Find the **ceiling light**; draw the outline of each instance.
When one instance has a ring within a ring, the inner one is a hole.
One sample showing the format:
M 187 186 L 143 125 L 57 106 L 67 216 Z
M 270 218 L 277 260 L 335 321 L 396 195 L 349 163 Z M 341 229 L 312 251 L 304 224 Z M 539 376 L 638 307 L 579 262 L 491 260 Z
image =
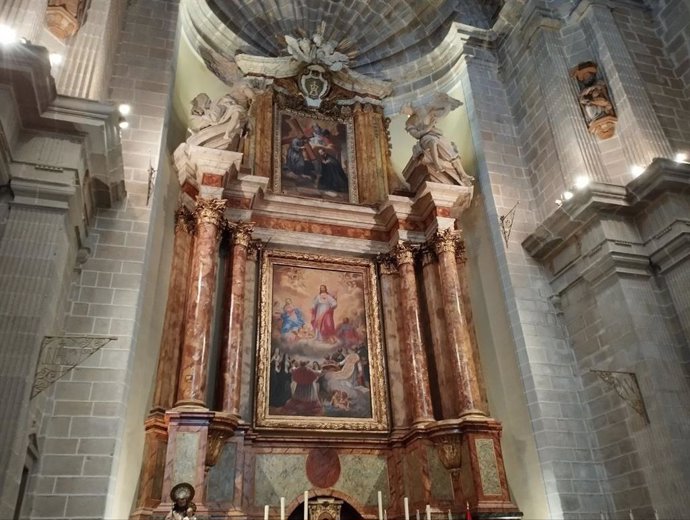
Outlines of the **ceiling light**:
M 634 178 L 636 178 L 645 172 L 645 168 L 643 166 L 637 165 L 633 165 L 630 170 L 633 177 Z
M 124 120 L 123 120 L 119 122 L 119 127 L 122 129 L 126 129 L 130 126 L 129 125 L 128 121 Z
M 15 30 L 8 26 L 4 24 L 0 24 L 0 44 L 6 45 L 14 43 L 17 41 L 17 35 Z
M 62 64 L 63 60 L 63 56 L 61 54 L 55 53 L 50 53 L 49 56 L 49 60 L 52 67 L 56 67 Z
M 687 153 L 680 152 L 676 154 L 674 160 L 678 163 L 682 163 L 687 162 L 688 157 Z
M 584 175 L 579 175 L 581 176 L 576 177 L 574 183 L 575 187 L 580 190 L 585 188 L 586 187 L 590 184 L 590 180 L 588 176 Z
M 568 200 L 572 198 L 574 194 L 570 191 L 568 190 L 564 192 L 563 192 L 562 196 L 563 200 Z
M 123 116 L 124 116 L 128 115 L 131 111 L 131 106 L 128 104 L 120 104 L 118 107 L 119 113 Z

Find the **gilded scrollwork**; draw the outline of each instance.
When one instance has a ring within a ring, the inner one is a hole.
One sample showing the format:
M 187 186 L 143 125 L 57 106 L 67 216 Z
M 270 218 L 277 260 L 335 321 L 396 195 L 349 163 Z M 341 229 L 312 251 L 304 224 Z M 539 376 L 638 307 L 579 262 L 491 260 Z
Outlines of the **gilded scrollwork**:
M 462 459 L 462 453 L 461 436 L 458 434 L 450 434 L 438 437 L 434 439 L 439 457 L 444 467 L 450 471 L 461 469 Z
M 257 401 L 255 421 L 256 428 L 326 431 L 339 430 L 362 431 L 386 431 L 388 427 L 385 374 L 383 364 L 383 351 L 378 311 L 379 306 L 377 284 L 374 262 L 366 259 L 339 257 L 330 257 L 301 253 L 270 250 L 262 254 L 261 269 L 261 292 L 260 327 L 257 370 L 258 376 Z M 275 265 L 292 267 L 297 272 L 301 269 L 316 269 L 342 273 L 344 279 L 352 276 L 353 272 L 364 284 L 364 308 L 362 309 L 366 331 L 370 380 L 371 418 L 312 416 L 298 415 L 288 416 L 269 413 L 269 379 L 273 353 L 271 339 L 274 293 L 273 280 Z

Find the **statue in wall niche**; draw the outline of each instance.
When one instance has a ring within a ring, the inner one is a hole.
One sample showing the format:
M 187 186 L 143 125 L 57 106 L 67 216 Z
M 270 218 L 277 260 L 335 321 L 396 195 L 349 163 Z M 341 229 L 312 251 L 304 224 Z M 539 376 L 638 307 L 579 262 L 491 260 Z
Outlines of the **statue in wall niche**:
M 195 492 L 193 486 L 185 482 L 176 485 L 171 489 L 170 497 L 173 503 L 172 510 L 166 515 L 165 520 L 197 520 L 196 513 L 197 508 L 192 499 L 194 498 Z
M 239 84 L 234 87 L 232 91 L 213 102 L 206 93 L 199 93 L 191 102 L 191 112 L 190 125 L 188 130 L 191 135 L 187 138 L 187 143 L 203 147 L 236 151 L 240 150 L 241 140 L 248 133 L 249 110 L 255 95 L 254 91 L 248 84 Z
M 586 123 L 591 133 L 602 139 L 607 139 L 614 135 L 617 118 L 610 97 L 606 83 L 597 77 L 597 63 L 587 61 L 578 65 L 571 70 L 571 74 L 578 82 L 580 90 L 578 98 Z
M 461 163 L 459 153 L 455 144 L 443 135 L 436 125 L 438 121 L 449 113 L 462 105 L 460 101 L 453 98 L 444 93 L 438 93 L 427 103 L 416 105 L 407 104 L 402 107 L 401 113 L 408 115 L 405 128 L 410 135 L 418 140 L 413 149 L 413 158 L 415 162 L 426 166 L 432 181 L 450 184 L 456 184 L 470 187 L 474 179 L 466 173 Z

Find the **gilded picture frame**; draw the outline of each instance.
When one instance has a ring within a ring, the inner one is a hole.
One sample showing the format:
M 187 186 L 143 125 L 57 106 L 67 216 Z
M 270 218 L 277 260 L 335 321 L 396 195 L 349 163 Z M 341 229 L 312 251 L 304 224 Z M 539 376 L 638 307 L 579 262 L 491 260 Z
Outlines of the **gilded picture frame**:
M 282 251 L 266 251 L 262 257 L 260 286 L 261 298 L 259 337 L 257 348 L 257 382 L 255 424 L 256 428 L 328 431 L 338 430 L 384 432 L 389 426 L 386 403 L 383 350 L 378 310 L 378 294 L 374 263 L 366 259 L 331 257 Z
M 315 112 L 307 112 L 286 108 L 279 108 L 276 104 L 274 109 L 273 162 L 273 175 L 272 188 L 275 193 L 326 200 L 335 202 L 358 203 L 358 185 L 353 122 L 351 118 L 344 119 L 326 116 Z

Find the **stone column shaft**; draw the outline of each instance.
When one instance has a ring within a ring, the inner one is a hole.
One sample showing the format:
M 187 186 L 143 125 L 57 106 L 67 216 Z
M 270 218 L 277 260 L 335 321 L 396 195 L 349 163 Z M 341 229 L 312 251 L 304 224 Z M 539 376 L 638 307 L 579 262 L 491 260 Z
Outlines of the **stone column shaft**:
M 163 411 L 170 409 L 174 405 L 177 386 L 178 369 L 184 332 L 185 305 L 188 290 L 187 286 L 190 264 L 190 255 L 192 248 L 192 214 L 182 205 L 176 212 L 176 220 L 174 236 L 173 254 L 164 323 L 156 377 L 156 384 L 153 401 L 153 409 Z
M 404 356 L 408 360 L 406 369 L 411 381 L 411 395 L 407 396 L 412 400 L 412 419 L 414 424 L 434 421 L 433 409 L 431 401 L 428 372 L 428 366 L 421 331 L 416 279 L 414 269 L 413 253 L 410 247 L 403 245 L 399 245 L 396 250 L 400 280 L 401 307 L 403 311 Z
M 196 222 L 196 236 L 190 269 L 189 287 L 185 315 L 185 328 L 176 406 L 188 405 L 205 406 L 206 400 L 207 368 L 211 334 L 218 251 L 221 224 L 226 201 L 222 199 L 206 199 L 198 198 L 194 214 Z
M 460 404 L 459 411 L 459 417 L 470 415 L 487 415 L 481 410 L 482 400 L 478 379 L 477 367 L 474 359 L 471 334 L 469 329 L 473 324 L 466 322 L 466 316 L 463 310 L 462 288 L 458 275 L 456 261 L 456 245 L 457 235 L 450 230 L 436 234 L 434 242 L 439 261 L 440 283 L 446 320 L 449 357 L 455 376 L 457 397 Z
M 226 294 L 228 299 L 226 307 L 226 339 L 221 361 L 223 383 L 222 406 L 222 411 L 239 416 L 240 409 L 242 364 L 242 345 L 244 317 L 244 300 L 247 259 L 247 250 L 251 236 L 253 225 L 249 224 L 235 224 L 233 232 L 233 242 L 230 275 L 226 283 Z
M 619 116 L 620 134 L 626 156 L 630 164 L 646 166 L 656 157 L 671 158 L 672 151 L 668 140 L 663 131 L 645 88 L 645 84 L 637 69 L 608 5 L 603 5 L 592 2 L 585 13 L 599 50 L 599 55 L 606 72 Z

